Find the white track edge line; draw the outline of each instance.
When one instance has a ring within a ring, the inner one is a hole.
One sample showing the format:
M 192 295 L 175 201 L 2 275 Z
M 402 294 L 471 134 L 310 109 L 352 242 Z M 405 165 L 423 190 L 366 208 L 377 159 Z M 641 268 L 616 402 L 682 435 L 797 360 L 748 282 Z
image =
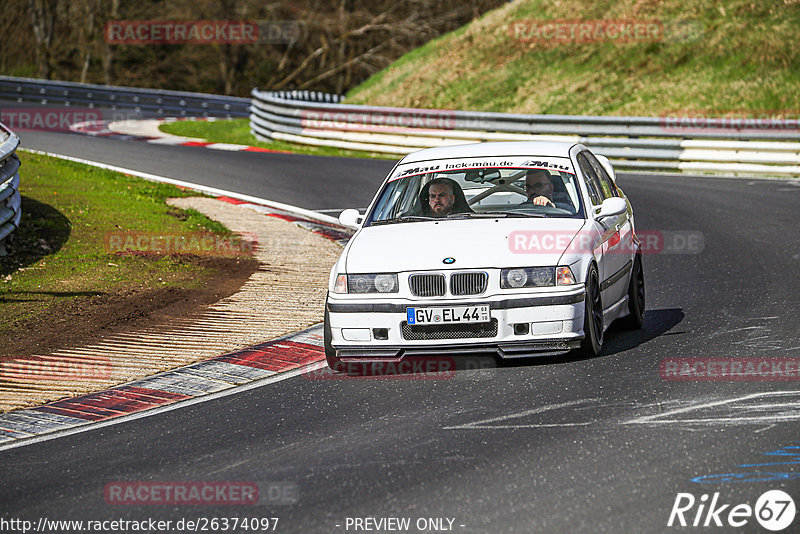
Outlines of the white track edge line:
M 239 200 L 297 214 L 316 220 L 340 226 L 337 218 L 296 206 L 257 197 L 170 178 L 158 175 L 79 158 L 49 152 L 23 148 L 19 148 L 20 151 L 57 158 L 138 177 L 150 181 L 169 184 L 216 196 L 225 196 Z
M 40 434 L 30 438 L 21 438 L 5 444 L 0 444 L 0 452 L 19 447 L 98 429 L 147 417 L 232 395 L 275 383 L 300 375 L 316 366 L 320 366 L 321 360 L 287 371 L 281 372 L 240 385 L 235 385 L 226 389 L 181 400 L 168 404 L 98 422 L 90 421 L 71 428 Z

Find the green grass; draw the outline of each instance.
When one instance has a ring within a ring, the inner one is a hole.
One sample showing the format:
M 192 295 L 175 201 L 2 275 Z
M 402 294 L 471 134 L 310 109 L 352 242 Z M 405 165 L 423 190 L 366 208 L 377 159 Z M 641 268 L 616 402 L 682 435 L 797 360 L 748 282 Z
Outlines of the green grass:
M 347 103 L 525 113 L 650 116 L 679 111 L 781 111 L 796 115 L 800 105 L 800 47 L 794 46 L 800 36 L 800 3 L 775 0 L 760 2 L 741 0 L 700 1 L 666 0 L 660 2 L 564 0 L 557 2 L 542 0 L 516 1 L 486 14 L 480 19 L 411 52 L 348 93 Z M 585 43 L 571 42 L 524 42 L 513 35 L 514 21 L 589 20 L 603 19 L 657 21 L 663 29 L 663 38 L 623 42 L 609 40 Z
M 31 321 L 42 320 L 57 306 L 73 306 L 78 301 L 96 296 L 125 294 L 134 291 L 166 287 L 195 288 L 216 272 L 199 266 L 184 255 L 150 254 L 122 254 L 110 249 L 107 244 L 112 236 L 148 235 L 187 236 L 210 233 L 231 237 L 230 231 L 193 210 L 180 210 L 164 204 L 166 198 L 197 195 L 169 185 L 153 183 L 77 163 L 21 152 L 21 193 L 23 197 L 23 213 L 21 225 L 13 235 L 8 256 L 0 258 L 0 336 Z
M 388 159 L 399 159 L 399 157 L 383 154 L 360 151 L 353 151 L 329 147 L 318 147 L 281 141 L 263 142 L 258 140 L 250 132 L 249 119 L 208 120 L 191 120 L 170 122 L 160 125 L 161 131 L 175 135 L 198 138 L 217 143 L 228 143 L 255 146 L 268 149 L 310 155 L 348 157 L 358 157 Z

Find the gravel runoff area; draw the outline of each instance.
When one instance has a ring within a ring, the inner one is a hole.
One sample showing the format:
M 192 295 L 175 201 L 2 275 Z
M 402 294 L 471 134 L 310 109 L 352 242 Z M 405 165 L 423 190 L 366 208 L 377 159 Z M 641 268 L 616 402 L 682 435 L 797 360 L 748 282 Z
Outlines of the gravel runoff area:
M 102 390 L 163 371 L 253 345 L 308 327 L 321 321 L 329 272 L 341 252 L 341 246 L 292 222 L 258 212 L 247 207 L 209 198 L 190 197 L 170 200 L 169 204 L 182 208 L 192 208 L 223 224 L 234 232 L 254 237 L 257 242 L 254 251 L 259 267 L 239 291 L 195 314 L 174 319 L 167 324 L 157 324 L 123 333 L 112 334 L 93 344 L 4 362 L 0 379 L 0 412 L 39 405 L 59 399 Z

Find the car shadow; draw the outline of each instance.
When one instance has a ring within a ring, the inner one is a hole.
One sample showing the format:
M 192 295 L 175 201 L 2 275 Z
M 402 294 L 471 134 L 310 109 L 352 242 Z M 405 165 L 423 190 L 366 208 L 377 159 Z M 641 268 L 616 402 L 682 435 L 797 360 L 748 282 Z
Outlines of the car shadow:
M 646 310 L 642 328 L 637 330 L 623 330 L 613 323 L 606 332 L 603 347 L 599 355 L 595 357 L 587 356 L 576 350 L 560 356 L 536 357 L 524 358 L 517 360 L 502 360 L 501 365 L 505 367 L 562 364 L 608 356 L 633 349 L 667 333 L 684 319 L 685 315 L 681 308 L 670 308 L 666 309 Z
M 0 275 L 5 276 L 35 263 L 44 257 L 58 252 L 68 240 L 71 232 L 71 224 L 67 217 L 51 205 L 40 202 L 30 197 L 22 195 L 22 217 L 19 228 L 9 236 L 8 247 L 8 255 L 0 258 Z
M 615 354 L 635 348 L 655 338 L 666 334 L 684 320 L 685 314 L 681 308 L 672 308 L 657 310 L 646 310 L 644 317 L 644 324 L 640 330 L 625 330 L 618 328 L 613 323 L 606 333 L 606 339 L 600 356 Z

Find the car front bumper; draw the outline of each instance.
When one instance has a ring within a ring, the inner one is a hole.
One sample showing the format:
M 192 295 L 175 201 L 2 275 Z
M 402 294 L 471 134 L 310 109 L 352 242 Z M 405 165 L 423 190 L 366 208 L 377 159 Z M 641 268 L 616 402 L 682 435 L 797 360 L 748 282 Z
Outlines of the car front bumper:
M 509 295 L 498 295 L 481 299 L 427 299 L 378 299 L 370 300 L 328 297 L 326 305 L 331 333 L 331 343 L 341 361 L 398 361 L 407 356 L 424 356 L 484 353 L 494 353 L 503 358 L 508 358 L 562 354 L 579 346 L 583 336 L 585 290 L 582 285 L 573 289 L 540 293 Z M 491 323 L 472 323 L 465 325 L 449 325 L 411 326 L 406 323 L 408 307 L 437 307 L 483 305 L 489 304 Z

